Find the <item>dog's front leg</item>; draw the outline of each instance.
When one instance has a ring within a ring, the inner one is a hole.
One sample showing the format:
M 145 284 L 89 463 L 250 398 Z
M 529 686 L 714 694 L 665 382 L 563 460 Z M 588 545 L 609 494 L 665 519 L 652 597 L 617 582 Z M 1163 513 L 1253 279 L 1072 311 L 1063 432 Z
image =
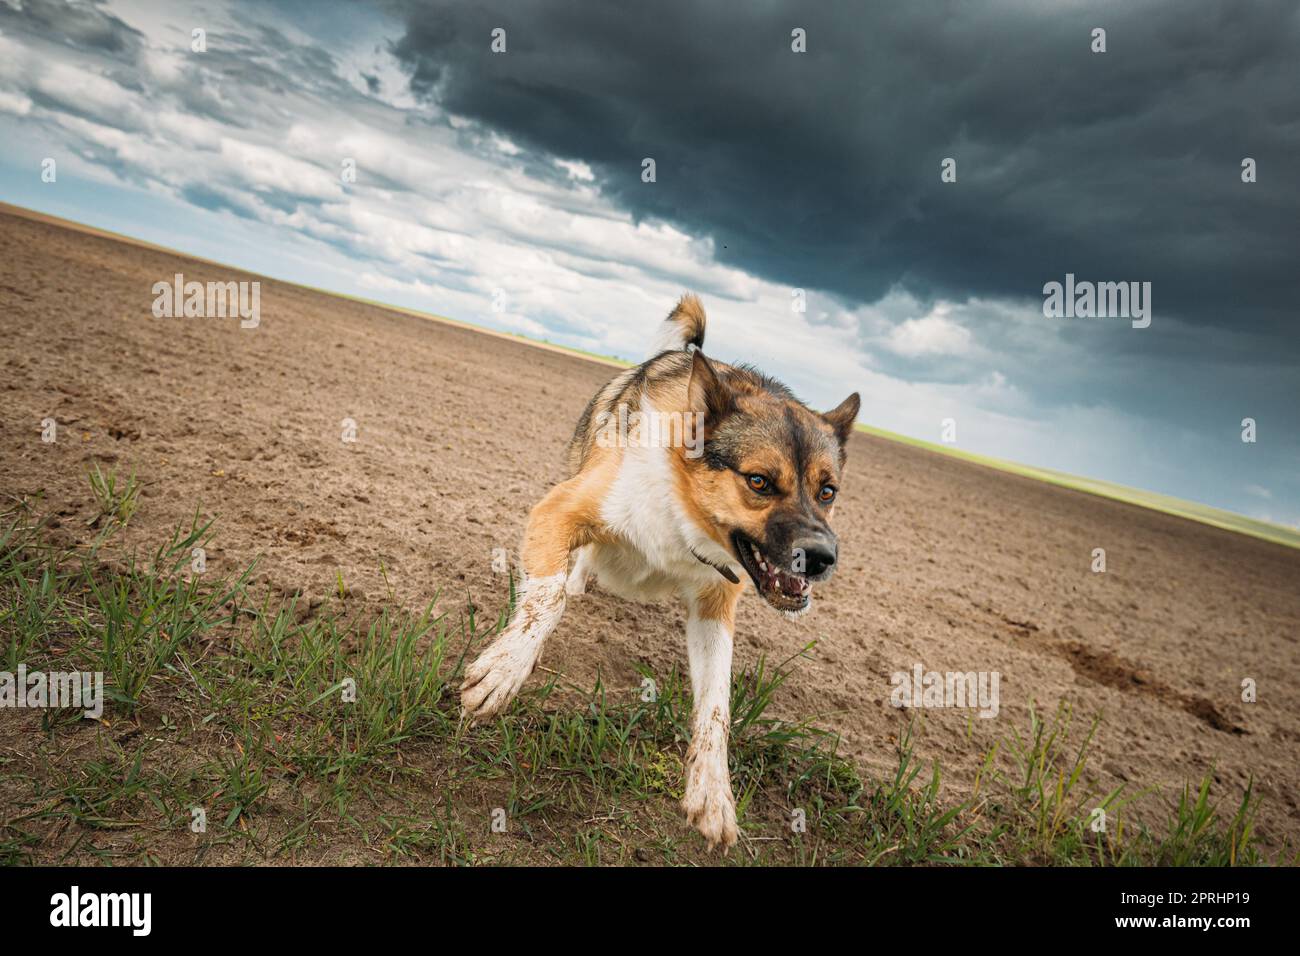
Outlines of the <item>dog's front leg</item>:
M 701 832 L 711 848 L 729 849 L 737 840 L 734 799 L 731 786 L 727 751 L 730 727 L 730 689 L 735 605 L 742 590 L 742 586 L 718 583 L 688 598 L 687 640 L 693 697 L 691 740 L 687 750 L 685 792 L 682 805 L 689 822 Z
M 536 667 L 547 637 L 559 622 L 565 607 L 565 576 L 570 551 L 587 543 L 592 538 L 596 501 L 592 480 L 575 477 L 556 486 L 530 513 L 521 554 L 525 576 L 515 616 L 490 646 L 467 668 L 460 689 L 463 714 L 473 722 L 483 722 L 504 710 Z

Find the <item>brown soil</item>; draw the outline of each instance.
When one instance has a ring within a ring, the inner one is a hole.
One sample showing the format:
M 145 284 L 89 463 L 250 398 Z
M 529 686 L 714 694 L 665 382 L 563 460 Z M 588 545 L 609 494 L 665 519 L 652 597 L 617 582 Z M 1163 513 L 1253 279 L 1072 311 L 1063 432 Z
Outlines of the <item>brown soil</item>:
M 256 278 L 10 209 L 0 209 L 0 496 L 40 495 L 71 538 L 93 512 L 84 471 L 93 460 L 135 470 L 147 485 L 125 541 L 152 547 L 199 506 L 220 518 L 209 567 L 238 568 L 260 555 L 257 581 L 273 590 L 323 598 L 342 576 L 356 597 L 420 607 L 440 590 L 446 601 L 472 601 L 492 620 L 506 602 L 506 578 L 492 569 L 495 548 L 515 553 L 528 508 L 563 474 L 564 446 L 587 399 L 612 374 L 609 367 L 572 355 L 262 279 L 261 326 L 243 331 L 234 319 L 155 319 L 151 285 L 178 272 L 200 281 Z M 746 595 L 738 615 L 737 666 L 784 659 L 813 639 L 819 643 L 777 696 L 781 716 L 819 715 L 870 775 L 892 768 L 896 735 L 911 714 L 890 707 L 891 673 L 912 669 L 1001 672 L 1001 715 L 988 721 L 959 710 L 924 710 L 918 753 L 942 761 L 947 787 L 962 795 L 991 743 L 1027 726 L 1030 702 L 1046 713 L 1068 699 L 1078 715 L 1104 714 L 1093 764 L 1100 787 L 1157 788 L 1161 800 L 1213 769 L 1220 798 L 1235 801 L 1252 773 L 1263 799 L 1259 829 L 1263 846 L 1279 850 L 1300 835 L 1300 649 L 1300 551 L 859 434 L 850 443 L 850 472 L 837 509 L 843 566 L 817 593 L 813 614 L 791 624 Z M 684 660 L 681 608 L 632 606 L 598 592 L 572 603 L 542 662 L 578 685 L 635 686 L 638 660 L 663 671 Z M 57 444 L 42 443 L 39 423 L 52 416 L 61 428 Z M 1258 683 L 1258 703 L 1242 704 L 1240 684 L 1248 676 Z M 1106 548 L 1107 573 L 1091 573 L 1091 551 Z M 357 442 L 340 441 L 344 418 L 357 422 Z

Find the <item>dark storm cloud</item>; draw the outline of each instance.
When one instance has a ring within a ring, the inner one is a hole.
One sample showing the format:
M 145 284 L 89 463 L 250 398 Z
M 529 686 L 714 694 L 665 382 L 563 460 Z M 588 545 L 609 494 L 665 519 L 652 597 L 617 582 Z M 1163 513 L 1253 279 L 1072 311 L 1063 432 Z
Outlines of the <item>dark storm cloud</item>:
M 872 302 L 897 284 L 921 298 L 1009 297 L 1040 301 L 1042 284 L 1071 272 L 1084 279 L 1152 281 L 1155 313 L 1282 338 L 1299 299 L 1300 146 L 1300 8 L 1293 3 L 1184 0 L 1136 4 L 795 3 L 719 4 L 666 0 L 643 4 L 540 2 L 463 4 L 434 0 L 406 8 L 406 33 L 392 48 L 413 72 L 413 89 L 532 148 L 591 164 L 605 193 L 638 216 L 661 218 L 716 239 L 718 259 L 775 281 L 832 292 L 850 301 Z M 1259 161 L 1259 183 L 1242 184 L 1239 164 L 1246 155 Z M 939 182 L 943 158 L 957 158 L 958 184 Z M 656 158 L 658 183 L 640 182 L 641 158 Z M 1107 29 L 1107 53 L 1090 52 L 1090 30 Z M 490 32 L 507 30 L 508 53 L 490 53 Z M 790 31 L 805 28 L 809 52 L 791 53 Z M 1138 336 L 1111 337 L 1111 347 L 1132 348 Z
M 96 5 L 85 3 L 69 3 L 58 0 L 25 0 L 18 4 L 0 3 L 0 30 L 21 26 L 24 30 L 57 38 L 62 43 L 74 49 L 118 56 L 133 56 L 142 44 L 142 35 Z

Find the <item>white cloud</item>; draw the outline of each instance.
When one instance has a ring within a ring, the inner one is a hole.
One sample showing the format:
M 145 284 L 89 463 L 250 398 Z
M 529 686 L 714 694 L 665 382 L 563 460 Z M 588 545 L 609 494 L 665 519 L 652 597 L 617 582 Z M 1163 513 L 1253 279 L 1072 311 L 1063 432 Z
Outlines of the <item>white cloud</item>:
M 923 356 L 958 356 L 968 353 L 973 345 L 970 331 L 948 317 L 951 311 L 951 304 L 939 302 L 929 314 L 920 318 L 910 318 L 893 327 L 884 341 L 888 348 L 897 354 L 911 358 Z
M 19 116 L 23 116 L 29 113 L 32 107 L 32 101 L 26 95 L 15 92 L 0 90 L 0 111 L 6 112 Z
M 593 182 L 595 177 L 594 173 L 589 165 L 585 162 L 560 159 L 554 159 L 556 165 L 563 169 L 569 174 L 570 178 L 585 182 Z
M 99 116 L 113 116 L 120 123 L 137 109 L 136 95 L 110 79 L 85 68 L 57 62 L 45 62 L 32 70 L 31 87 L 46 98 L 60 104 L 69 111 Z

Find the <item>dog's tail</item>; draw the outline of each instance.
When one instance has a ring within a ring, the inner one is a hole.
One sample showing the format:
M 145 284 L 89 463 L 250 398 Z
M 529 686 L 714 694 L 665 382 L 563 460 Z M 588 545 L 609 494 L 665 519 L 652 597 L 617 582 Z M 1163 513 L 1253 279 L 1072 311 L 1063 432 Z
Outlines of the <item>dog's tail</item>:
M 702 304 L 697 296 L 688 292 L 682 296 L 671 313 L 662 324 L 654 344 L 654 355 L 669 351 L 679 351 L 693 345 L 697 348 L 702 348 L 704 340 L 706 323 L 706 315 Z

